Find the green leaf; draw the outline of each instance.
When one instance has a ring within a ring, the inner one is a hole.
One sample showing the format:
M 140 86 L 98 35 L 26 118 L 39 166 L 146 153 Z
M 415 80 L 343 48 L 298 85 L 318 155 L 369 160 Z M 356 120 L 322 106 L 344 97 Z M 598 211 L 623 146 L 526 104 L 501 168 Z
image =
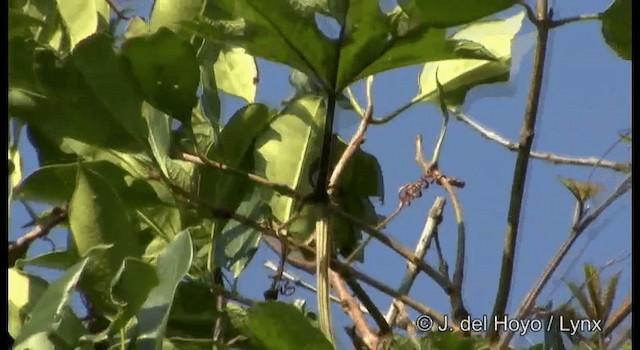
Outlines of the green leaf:
M 93 247 L 112 243 L 113 248 L 100 254 L 90 261 L 80 285 L 96 309 L 109 313 L 114 312 L 114 306 L 110 299 L 109 290 L 110 282 L 119 269 L 124 258 L 128 256 L 139 256 L 142 252 L 135 237 L 131 219 L 120 198 L 102 177 L 79 165 L 76 183 L 76 188 L 71 199 L 69 211 L 69 220 L 74 246 L 80 256 L 85 256 Z
M 260 242 L 260 232 L 245 226 L 235 221 L 229 221 L 215 241 L 214 262 L 216 266 L 223 267 L 230 269 L 233 273 L 234 279 L 238 277 L 252 259 L 257 249 Z M 236 212 L 257 222 L 266 217 L 267 211 L 256 190 L 246 200 L 241 203 Z
M 8 35 L 9 39 L 19 36 L 28 35 L 30 28 L 43 25 L 44 23 L 43 21 L 30 15 L 14 9 L 9 9 L 9 31 Z
M 97 34 L 76 47 L 72 56 L 74 63 L 84 77 L 86 82 L 111 114 L 111 116 L 123 126 L 136 140 L 141 141 L 146 138 L 146 128 L 140 114 L 143 98 L 142 93 L 136 85 L 135 77 L 128 72 L 125 62 L 122 57 L 116 56 L 113 47 L 113 39 L 105 34 Z
M 402 7 L 413 6 L 420 11 L 421 17 L 425 24 L 431 27 L 445 28 L 467 23 L 496 13 L 507 9 L 516 4 L 517 0 L 405 0 L 399 2 Z
M 602 35 L 607 43 L 617 54 L 621 58 L 625 60 L 631 60 L 632 54 L 632 31 L 631 16 L 632 12 L 631 5 L 631 0 L 615 0 L 606 11 L 601 14 L 600 18 L 602 22 Z
M 158 257 L 156 270 L 156 274 L 159 280 L 158 285 L 152 289 L 142 307 L 137 314 L 139 333 L 136 343 L 136 347 L 140 349 L 157 349 L 161 344 L 165 331 L 176 288 L 180 282 L 186 275 L 191 265 L 193 256 L 192 243 L 191 239 L 188 233 L 183 231 L 176 237 Z
M 381 11 L 377 1 L 350 1 L 346 16 L 345 39 L 345 45 L 341 48 L 337 84 L 339 92 L 351 82 L 354 81 L 353 77 L 357 75 L 378 58 L 388 49 L 387 40 L 390 28 L 385 16 Z
M 112 322 L 109 326 L 108 330 L 108 334 L 114 334 L 124 327 L 133 315 L 134 317 L 147 298 L 150 292 L 158 283 L 158 278 L 154 267 L 140 260 L 136 259 L 126 258 L 118 272 L 111 283 L 111 288 L 110 288 L 112 300 L 121 307 L 116 318 Z
M 16 268 L 23 268 L 26 266 L 33 266 L 56 270 L 66 270 L 78 262 L 79 256 L 72 250 L 65 250 L 63 251 L 58 251 L 42 254 L 29 259 L 21 259 L 16 262 Z
M 314 327 L 308 319 L 294 306 L 279 302 L 264 302 L 256 305 L 249 309 L 246 327 L 250 334 L 251 338 L 260 349 L 270 350 L 319 349 L 334 349 L 329 341 L 318 328 Z
M 196 92 L 199 84 L 200 74 L 194 48 L 187 42 L 180 39 L 178 35 L 166 28 L 162 28 L 152 34 L 143 36 L 137 36 L 127 40 L 123 45 L 123 52 L 129 60 L 133 71 L 148 101 L 155 107 L 181 122 L 186 123 L 190 122 L 192 110 L 197 103 Z
M 272 117 L 267 106 L 262 104 L 250 104 L 238 110 L 221 131 L 218 143 L 209 150 L 208 157 L 219 161 L 232 167 L 244 169 L 248 171 L 252 169 L 253 159 L 253 145 L 257 136 L 265 129 Z M 201 174 L 199 192 L 213 197 L 213 203 L 234 210 L 242 202 L 246 192 L 252 190 L 252 186 L 246 179 L 209 168 L 203 168 Z M 215 230 L 219 231 L 224 226 L 224 220 L 216 220 L 220 226 Z
M 16 268 L 10 268 L 8 271 L 8 278 L 7 283 L 11 286 L 8 290 L 8 302 L 9 306 L 8 325 L 9 334 L 15 339 L 19 334 L 26 317 L 37 301 L 47 288 L 48 283 L 43 279 L 39 277 L 31 275 Z
M 240 97 L 250 103 L 255 102 L 257 86 L 258 72 L 257 64 L 254 58 L 248 54 L 241 48 L 230 48 L 221 50 L 217 59 L 213 67 L 217 85 L 218 88 L 228 94 Z
M 33 38 L 39 43 L 50 47 L 59 52 L 66 54 L 70 49 L 70 39 L 60 14 L 56 0 L 33 0 L 26 3 L 23 8 L 25 14 L 42 21 L 43 25 L 41 28 L 32 28 Z
M 68 31 L 70 38 L 70 48 L 73 49 L 79 42 L 95 33 L 98 27 L 98 14 L 95 1 L 87 1 L 81 2 L 66 0 L 57 0 L 58 9 Z
M 46 203 L 56 205 L 69 201 L 76 187 L 76 177 L 78 170 L 78 166 L 75 162 L 70 164 L 59 164 L 44 166 L 38 169 L 26 177 L 17 190 L 16 195 L 19 199 L 30 201 L 37 201 Z M 126 183 L 132 178 L 131 174 L 120 167 L 108 161 L 91 161 L 89 162 L 84 162 L 82 166 L 86 169 L 100 175 L 120 194 L 124 194 L 131 187 Z M 135 182 L 139 187 L 141 183 Z M 140 190 L 135 194 L 140 195 Z
M 60 346 L 64 344 L 66 348 L 74 346 L 77 341 L 86 331 L 80 320 L 72 313 L 68 305 L 73 291 L 90 259 L 90 257 L 78 263 L 68 270 L 61 278 L 50 285 L 35 304 L 15 341 L 14 349 L 27 349 L 40 348 L 47 343 Z
M 448 105 L 459 105 L 463 103 L 468 91 L 479 84 L 502 82 L 508 80 L 511 67 L 512 49 L 512 40 L 521 27 L 525 12 L 521 12 L 507 19 L 474 23 L 465 27 L 453 35 L 452 39 L 463 40 L 469 40 L 481 45 L 498 60 L 466 59 L 458 59 L 427 63 L 423 68 L 419 78 L 419 84 L 420 90 L 413 101 L 427 101 L 435 103 L 439 101 L 438 89 L 435 79 L 436 72 L 446 94 L 446 101 Z
M 573 195 L 579 202 L 584 202 L 597 195 L 603 190 L 602 186 L 587 182 L 583 182 L 567 178 L 560 177 L 559 180 Z
M 255 154 L 255 170 L 257 174 L 264 177 L 273 182 L 287 185 L 301 193 L 309 193 L 313 190 L 310 181 L 310 170 L 312 162 L 316 161 L 320 154 L 322 141 L 322 134 L 326 113 L 323 98 L 316 96 L 308 96 L 291 101 L 280 114 L 274 118 L 269 127 L 256 141 Z M 281 222 L 286 222 L 294 212 L 295 208 L 294 200 L 289 197 L 282 196 L 271 189 L 261 189 L 264 200 L 268 202 L 275 217 Z M 313 217 L 308 220 L 297 220 L 302 226 L 298 228 L 307 235 L 312 233 Z M 292 225 L 292 230 L 296 232 L 296 225 Z
M 230 44 L 245 48 L 250 55 L 293 67 L 319 80 L 326 90 L 333 90 L 335 79 L 332 73 L 336 68 L 337 44 L 324 36 L 315 24 L 315 9 L 307 4 L 291 1 L 269 0 L 225 0 L 216 2 L 217 8 L 206 12 L 205 16 L 212 17 L 185 23 L 184 28 L 195 34 L 219 44 Z
M 166 27 L 174 31 L 179 30 L 181 21 L 192 20 L 195 18 L 201 13 L 202 9 L 206 2 L 205 0 L 156 0 L 153 4 L 150 20 L 150 30 L 154 32 L 158 30 L 162 27 Z
M 199 58 L 201 62 L 200 71 L 203 92 L 200 100 L 202 112 L 210 122 L 216 132 L 218 132 L 220 122 L 221 112 L 220 100 L 218 90 L 215 73 L 213 66 L 220 51 L 217 46 L 205 41 L 202 48 L 200 49 Z

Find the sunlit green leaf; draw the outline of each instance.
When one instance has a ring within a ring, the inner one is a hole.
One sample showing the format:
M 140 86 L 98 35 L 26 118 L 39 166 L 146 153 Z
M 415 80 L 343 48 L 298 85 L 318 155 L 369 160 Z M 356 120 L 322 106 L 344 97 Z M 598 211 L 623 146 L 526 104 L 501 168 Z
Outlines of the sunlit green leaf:
M 327 90 L 334 86 L 334 78 L 331 72 L 335 71 L 337 45 L 322 34 L 316 25 L 314 8 L 300 3 L 275 0 L 225 0 L 216 2 L 217 9 L 212 9 L 204 14 L 208 18 L 184 24 L 184 28 L 199 36 L 217 43 L 237 45 L 245 48 L 250 55 L 291 66 L 319 79 Z
M 311 176 L 311 165 L 320 155 L 322 140 L 322 132 L 326 114 L 323 98 L 311 96 L 297 99 L 289 103 L 281 113 L 273 119 L 269 127 L 256 141 L 255 162 L 256 173 L 276 183 L 284 184 L 302 193 L 309 193 L 313 190 L 310 182 Z M 263 198 L 269 203 L 275 217 L 281 222 L 286 222 L 294 212 L 295 208 L 294 200 L 289 197 L 282 196 L 270 189 L 262 189 Z M 297 220 L 302 226 L 292 225 L 292 230 L 301 230 L 306 234 L 310 234 L 314 219 L 308 220 Z
M 631 0 L 615 0 L 605 12 L 601 14 L 602 26 L 602 35 L 607 43 L 617 54 L 620 58 L 627 60 L 631 60 L 632 54 L 632 45 Z
M 254 103 L 256 94 L 258 74 L 257 65 L 255 59 L 246 53 L 244 49 L 240 48 L 225 49 L 220 51 L 218 58 L 214 65 L 215 76 L 218 89 L 235 96 L 241 97 L 249 103 Z
M 151 31 L 156 31 L 162 27 L 166 27 L 176 31 L 180 28 L 180 22 L 187 20 L 192 20 L 200 14 L 206 1 L 204 0 L 156 0 L 153 4 L 150 20 L 150 27 Z
M 7 283 L 11 286 L 8 290 L 8 296 L 9 310 L 8 321 L 9 333 L 14 339 L 18 336 L 27 316 L 42 294 L 47 288 L 48 283 L 43 279 L 18 270 L 17 268 L 10 268 L 8 271 L 8 278 Z
M 85 1 L 81 2 L 66 0 L 57 0 L 58 9 L 68 31 L 71 40 L 70 44 L 72 49 L 81 41 L 96 32 L 98 25 L 98 14 L 95 1 Z
M 472 88 L 480 84 L 508 81 L 511 67 L 512 49 L 513 38 L 520 29 L 525 14 L 521 12 L 504 20 L 497 20 L 485 22 L 480 22 L 468 25 L 453 35 L 452 39 L 470 40 L 481 45 L 493 55 L 498 60 L 462 59 L 457 59 L 428 63 L 424 66 L 419 78 L 419 84 L 420 90 L 413 101 L 427 101 L 437 103 L 439 100 L 435 75 L 436 70 L 440 81 L 447 96 L 447 105 L 458 105 L 463 103 L 467 92 Z

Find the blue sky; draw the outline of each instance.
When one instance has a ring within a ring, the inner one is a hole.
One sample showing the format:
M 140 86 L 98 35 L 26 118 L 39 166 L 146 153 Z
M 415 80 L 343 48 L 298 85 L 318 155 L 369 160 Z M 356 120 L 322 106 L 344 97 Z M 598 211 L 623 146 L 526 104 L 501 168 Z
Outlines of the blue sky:
M 591 21 L 566 25 L 551 32 L 543 92 L 533 149 L 571 156 L 601 156 L 618 138 L 618 132 L 631 126 L 631 63 L 618 58 L 604 42 L 600 33 L 600 21 Z M 442 171 L 466 181 L 466 187 L 459 191 L 467 232 L 467 248 L 464 296 L 467 308 L 474 318 L 492 312 L 500 267 L 510 188 L 516 154 L 487 140 L 466 125 L 452 119 L 440 163 Z M 514 312 L 548 262 L 569 234 L 574 204 L 571 194 L 556 180 L 560 176 L 586 180 L 592 168 L 553 165 L 539 160 L 531 160 L 518 244 L 513 286 L 508 311 Z M 388 215 L 396 208 L 398 187 L 418 179 L 420 172 L 414 161 L 414 139 L 417 133 L 423 134 L 426 156 L 429 157 L 440 126 L 441 118 L 437 106 L 422 104 L 412 108 L 388 125 L 371 127 L 363 149 L 376 155 L 383 168 L 386 196 L 385 203 L 377 206 L 379 214 Z M 579 283 L 583 280 L 582 263 L 600 265 L 631 253 L 631 202 L 628 194 L 615 204 L 579 239 L 538 300 L 539 305 L 553 299 L 556 305 L 566 300 L 569 294 L 561 278 Z M 522 59 L 519 71 L 508 81 L 515 90 L 511 96 L 490 97 L 497 87 L 478 87 L 468 95 L 465 111 L 477 121 L 511 140 L 518 141 L 529 83 L 533 53 L 530 49 Z M 374 99 L 377 116 L 385 115 L 412 99 L 418 90 L 417 81 L 420 70 L 418 66 L 383 73 L 375 78 Z M 388 227 L 387 233 L 413 250 L 428 212 L 436 196 L 447 196 L 442 189 L 432 186 Z M 374 241 L 368 248 L 365 264 L 357 267 L 392 286 L 398 287 L 406 269 L 403 259 Z M 291 94 L 287 67 L 259 61 L 261 83 L 258 89 L 258 100 L 274 106 Z M 239 290 L 248 296 L 260 299 L 269 282 L 266 276 L 270 272 L 262 267 L 263 261 L 276 258 L 267 248 L 261 248 L 250 267 L 240 279 Z M 419 275 L 410 296 L 443 312 L 449 312 L 448 300 L 439 287 L 424 275 Z M 598 12 L 610 5 L 608 0 L 569 1 L 551 2 L 556 18 Z M 449 201 L 445 209 L 440 238 L 445 256 L 452 266 L 455 257 L 456 231 L 454 214 Z M 605 277 L 622 270 L 616 305 L 631 291 L 631 260 L 627 259 L 605 270 Z M 19 227 L 29 220 L 23 208 L 18 204 L 13 206 L 10 231 L 12 240 L 24 233 Z M 610 189 L 622 180 L 622 175 L 598 169 L 592 179 L 606 183 Z M 626 161 L 630 160 L 630 148 L 621 143 L 606 158 L 610 160 Z M 34 152 L 23 142 L 24 167 L 27 174 L 36 168 Z M 391 298 L 371 289 L 372 297 L 385 313 Z M 230 116 L 240 104 L 237 99 L 226 97 L 223 105 L 225 114 Z M 138 13 L 147 18 L 152 0 L 135 2 Z M 298 288 L 293 298 L 308 298 L 310 307 L 315 310 L 315 296 Z M 65 246 L 65 233 L 58 230 L 51 235 L 59 249 Z M 47 242 L 37 242 L 30 254 L 40 254 L 51 249 Z M 348 320 L 336 305 L 333 312 L 340 325 L 348 325 Z M 339 133 L 349 138 L 356 127 L 352 122 L 350 127 L 342 127 Z M 518 45 L 526 46 L 532 36 L 519 36 Z M 526 20 L 521 33 L 531 33 L 534 27 Z M 294 270 L 297 276 L 312 283 L 313 277 Z M 427 260 L 435 263 L 435 252 L 429 251 Z M 528 345 L 527 339 L 517 339 L 516 345 Z M 504 12 L 511 15 L 518 8 Z M 531 333 L 529 339 L 540 339 Z

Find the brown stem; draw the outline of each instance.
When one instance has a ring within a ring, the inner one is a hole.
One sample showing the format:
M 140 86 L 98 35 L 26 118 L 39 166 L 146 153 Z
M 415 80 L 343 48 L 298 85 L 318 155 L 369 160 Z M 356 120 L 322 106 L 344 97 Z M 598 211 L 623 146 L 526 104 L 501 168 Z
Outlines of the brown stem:
M 44 238 L 54 227 L 63 222 L 68 218 L 68 208 L 66 205 L 61 207 L 55 207 L 50 215 L 36 223 L 34 229 L 29 232 L 8 245 L 8 262 L 9 268 L 13 267 L 18 259 L 23 258 L 32 242 L 39 238 Z
M 604 338 L 609 337 L 611 334 L 620 324 L 631 312 L 632 308 L 632 296 L 628 295 L 620 306 L 612 313 L 607 322 L 604 326 L 602 332 Z
M 343 279 L 335 272 L 330 272 L 331 283 L 336 290 L 341 301 L 341 305 L 345 313 L 350 317 L 354 324 L 355 328 L 359 334 L 361 339 L 369 349 L 377 349 L 377 345 L 379 341 L 379 337 L 376 333 L 372 331 L 365 319 L 364 315 L 360 309 L 358 304 L 352 296 L 346 290 Z
M 537 19 L 534 23 L 537 27 L 537 39 L 533 65 L 533 71 L 522 128 L 520 135 L 519 147 L 513 177 L 503 252 L 499 282 L 493 310 L 490 320 L 504 317 L 510 294 L 515 260 L 515 251 L 522 208 L 523 197 L 531 149 L 533 141 L 542 86 L 549 29 L 548 16 L 548 0 L 537 0 Z M 492 321 L 490 321 L 488 336 L 492 344 L 499 339 L 499 334 Z
M 200 165 L 204 165 L 215 169 L 220 170 L 239 177 L 242 177 L 261 185 L 272 189 L 279 193 L 293 198 L 299 200 L 301 200 L 305 197 L 292 188 L 286 185 L 273 182 L 267 179 L 251 173 L 247 173 L 243 171 L 219 162 L 207 159 L 206 157 L 194 155 L 182 152 L 176 152 L 175 155 L 178 159 Z

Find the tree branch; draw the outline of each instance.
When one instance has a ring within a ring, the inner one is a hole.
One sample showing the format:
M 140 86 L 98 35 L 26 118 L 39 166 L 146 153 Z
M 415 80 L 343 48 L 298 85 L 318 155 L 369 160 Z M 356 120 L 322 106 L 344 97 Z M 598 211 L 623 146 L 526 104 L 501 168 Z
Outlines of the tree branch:
M 586 14 L 584 15 L 580 15 L 552 21 L 550 22 L 549 27 L 551 29 L 567 24 L 580 21 L 596 20 L 600 19 L 600 14 Z
M 363 342 L 367 345 L 369 349 L 378 349 L 379 336 L 372 331 L 367 323 L 363 314 L 359 308 L 358 304 L 354 299 L 347 291 L 344 285 L 344 282 L 336 272 L 330 272 L 331 283 L 338 293 L 339 297 L 341 300 L 341 305 L 345 313 L 351 318 L 354 323 L 355 328 L 361 336 Z
M 446 200 L 442 197 L 437 197 L 435 200 L 433 205 L 429 211 L 428 218 L 425 224 L 414 253 L 418 258 L 423 259 L 424 258 L 440 222 L 442 219 L 442 213 Z M 408 294 L 419 272 L 416 266 L 408 261 L 407 266 L 407 270 L 398 291 L 403 294 Z M 402 305 L 395 298 L 389 307 L 386 315 L 386 319 L 391 328 L 395 325 L 398 314 L 400 310 L 399 306 Z
M 569 237 L 559 249 L 545 269 L 541 276 L 536 283 L 534 287 L 525 297 L 519 309 L 516 314 L 515 319 L 520 320 L 527 316 L 536 300 L 559 265 L 575 242 L 591 223 L 596 219 L 617 199 L 627 192 L 631 187 L 631 175 L 629 175 L 604 202 L 591 213 L 584 218 L 580 224 L 574 227 Z M 514 334 L 513 332 L 506 332 L 502 337 L 498 345 L 498 349 L 505 349 L 508 345 Z
M 628 295 L 619 307 L 612 313 L 607 322 L 604 326 L 602 332 L 605 338 L 610 336 L 611 334 L 620 324 L 631 312 L 632 308 L 632 296 Z
M 273 182 L 267 179 L 254 174 L 245 172 L 216 161 L 210 160 L 203 156 L 198 156 L 182 152 L 177 152 L 173 155 L 178 159 L 196 164 L 210 167 L 214 169 L 220 170 L 236 176 L 245 178 L 256 183 L 271 189 L 283 195 L 291 197 L 298 200 L 302 200 L 304 196 L 296 191 L 296 190 L 286 185 Z
M 422 314 L 430 316 L 437 325 L 444 325 L 444 318 L 443 314 L 425 305 L 406 295 L 395 290 L 389 286 L 366 274 L 353 268 L 347 264 L 342 263 L 336 259 L 332 260 L 332 268 L 336 271 L 342 270 L 352 274 L 356 279 L 361 281 L 381 292 L 398 300 Z M 291 265 L 301 270 L 313 275 L 315 270 L 315 261 L 305 259 L 303 255 L 298 251 L 292 251 L 287 257 L 287 262 Z M 262 238 L 266 245 L 277 254 L 279 254 L 279 245 L 275 243 L 275 239 L 269 239 L 271 235 L 265 232 L 266 236 Z M 310 253 L 315 252 L 311 248 L 304 246 L 299 246 L 300 250 Z M 453 325 L 454 330 L 458 330 L 457 326 Z
M 507 223 L 499 283 L 489 327 L 488 336 L 492 343 L 498 340 L 499 335 L 494 326 L 494 319 L 505 316 L 505 310 L 509 299 L 513 274 L 513 268 L 515 261 L 515 251 L 522 207 L 523 197 L 531 149 L 533 141 L 542 86 L 549 29 L 548 14 L 548 0 L 537 0 L 537 19 L 534 23 L 537 27 L 537 39 L 533 65 L 533 73 L 531 79 L 529 94 L 520 137 L 518 153 L 513 176 Z
M 22 258 L 26 253 L 32 242 L 39 238 L 45 237 L 54 227 L 63 222 L 68 218 L 68 207 L 66 206 L 57 207 L 53 208 L 51 214 L 36 223 L 34 229 L 19 238 L 14 242 L 9 242 L 8 247 L 8 262 L 9 268 L 13 267 L 18 259 Z
M 625 172 L 631 169 L 631 163 L 619 163 L 594 157 L 585 157 L 587 158 L 562 156 L 547 152 L 541 152 L 531 151 L 529 157 L 547 161 L 553 164 L 561 164 L 581 166 L 598 167 L 611 169 L 617 171 L 621 171 Z M 478 132 L 484 137 L 501 145 L 511 151 L 519 151 L 519 144 L 513 141 L 507 139 L 482 125 L 461 111 L 449 109 L 455 115 L 458 120 L 463 122 Z
M 332 212 L 356 225 L 371 236 L 400 255 L 409 262 L 415 264 L 418 268 L 420 270 L 424 272 L 431 278 L 449 295 L 451 291 L 451 283 L 446 276 L 443 276 L 432 267 L 415 255 L 407 248 L 397 241 L 363 221 L 345 212 L 338 207 L 331 205 L 328 207 Z

